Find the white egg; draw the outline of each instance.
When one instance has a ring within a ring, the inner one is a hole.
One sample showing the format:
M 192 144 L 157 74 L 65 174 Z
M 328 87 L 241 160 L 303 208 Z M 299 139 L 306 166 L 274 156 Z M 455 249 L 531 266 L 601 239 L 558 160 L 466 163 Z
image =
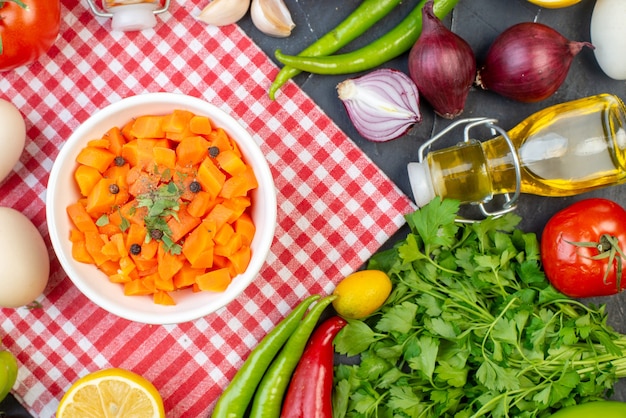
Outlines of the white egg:
M 592 14 L 590 26 L 590 34 L 591 42 L 595 47 L 594 52 L 597 62 L 604 73 L 608 76 L 616 80 L 626 80 L 626 0 L 597 0 Z
M 4 180 L 13 169 L 22 154 L 25 144 L 25 136 L 26 132 L 24 120 L 18 109 L 11 103 L 0 98 L 0 183 Z
M 47 285 L 50 271 L 50 260 L 46 245 L 41 235 L 36 227 L 27 217 L 17 210 L 0 206 L 0 307 L 14 308 L 26 305 L 37 299 L 42 293 Z

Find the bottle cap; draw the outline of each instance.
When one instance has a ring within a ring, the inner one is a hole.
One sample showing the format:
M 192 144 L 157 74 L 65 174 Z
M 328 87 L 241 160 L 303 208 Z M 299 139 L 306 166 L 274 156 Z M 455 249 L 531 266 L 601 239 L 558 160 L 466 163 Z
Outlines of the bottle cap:
M 157 4 L 153 2 L 149 3 L 145 2 L 143 3 L 122 5 L 113 7 L 108 10 L 112 13 L 112 30 L 117 31 L 139 31 L 155 27 L 157 22 L 154 10 L 156 10 Z
M 434 188 L 427 163 L 423 162 L 420 163 L 416 162 L 412 162 L 407 165 L 408 174 L 414 199 L 418 207 L 422 207 L 429 203 L 435 196 Z

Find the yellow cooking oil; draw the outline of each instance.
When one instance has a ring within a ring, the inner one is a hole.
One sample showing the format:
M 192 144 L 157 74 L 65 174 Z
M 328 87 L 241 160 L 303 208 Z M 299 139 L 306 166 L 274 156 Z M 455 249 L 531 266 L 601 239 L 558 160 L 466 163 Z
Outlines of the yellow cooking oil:
M 551 106 L 530 116 L 507 133 L 517 153 L 521 170 L 521 192 L 545 196 L 568 196 L 626 182 L 626 109 L 621 99 L 611 94 L 602 94 Z M 464 202 L 486 202 L 495 194 L 510 193 L 516 191 L 516 177 L 515 164 L 511 149 L 504 137 L 498 136 L 482 142 L 470 140 L 453 147 L 428 153 L 427 158 L 434 195 L 454 198 Z
M 457 199 L 466 202 L 478 202 L 491 199 L 493 192 L 493 187 L 483 148 L 480 142 L 475 140 L 467 142 L 462 142 L 451 148 L 430 152 L 427 156 L 427 161 L 430 168 L 431 179 L 435 195 Z

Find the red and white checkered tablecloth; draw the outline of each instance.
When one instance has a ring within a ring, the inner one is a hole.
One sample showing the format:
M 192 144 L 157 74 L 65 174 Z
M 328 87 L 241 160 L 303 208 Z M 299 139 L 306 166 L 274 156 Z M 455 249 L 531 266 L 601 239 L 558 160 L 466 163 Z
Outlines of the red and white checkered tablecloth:
M 194 20 L 203 2 L 175 0 L 167 13 L 158 16 L 156 29 L 130 33 L 110 32 L 110 22 L 93 16 L 84 1 L 63 0 L 61 35 L 46 57 L 28 67 L 0 74 L 0 96 L 15 103 L 27 120 L 27 144 L 21 159 L 8 179 L 0 185 L 0 205 L 19 209 L 35 223 L 48 243 L 45 215 L 46 183 L 54 158 L 70 133 L 94 111 L 125 96 L 158 91 L 179 92 L 203 98 L 236 116 L 253 134 L 268 158 L 278 191 L 278 225 L 272 251 L 258 279 L 237 300 L 218 312 L 192 322 L 165 326 L 150 326 L 118 318 L 91 303 L 66 277 L 50 248 L 52 274 L 40 309 L 0 310 L 0 335 L 6 347 L 16 355 L 20 364 L 19 379 L 13 391 L 35 417 L 52 417 L 64 392 L 79 376 L 106 367 L 123 367 L 142 374 L 154 383 L 164 398 L 168 417 L 206 417 L 220 393 L 253 347 L 299 300 L 312 293 L 329 293 L 340 279 L 361 266 L 404 222 L 403 215 L 414 209 L 410 201 L 294 83 L 289 83 L 275 101 L 267 99 L 267 90 L 277 68 L 255 43 L 235 25 L 217 29 Z

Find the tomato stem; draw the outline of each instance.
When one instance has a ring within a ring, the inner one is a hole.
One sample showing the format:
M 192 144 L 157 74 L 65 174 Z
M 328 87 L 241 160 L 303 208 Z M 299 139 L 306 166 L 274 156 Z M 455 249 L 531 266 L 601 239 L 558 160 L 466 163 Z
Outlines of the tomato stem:
M 583 247 L 595 247 L 600 254 L 587 258 L 594 260 L 602 260 L 608 258 L 607 267 L 604 274 L 603 281 L 606 285 L 610 270 L 609 266 L 616 265 L 616 282 L 617 292 L 621 292 L 621 284 L 623 272 L 623 265 L 622 260 L 626 259 L 626 255 L 621 248 L 619 244 L 619 240 L 615 237 L 608 234 L 602 234 L 598 242 L 576 242 L 566 241 L 574 246 Z
M 28 5 L 22 1 L 20 0 L 0 0 L 0 8 L 4 7 L 4 6 L 7 2 L 11 2 L 16 4 L 23 9 L 28 9 Z

